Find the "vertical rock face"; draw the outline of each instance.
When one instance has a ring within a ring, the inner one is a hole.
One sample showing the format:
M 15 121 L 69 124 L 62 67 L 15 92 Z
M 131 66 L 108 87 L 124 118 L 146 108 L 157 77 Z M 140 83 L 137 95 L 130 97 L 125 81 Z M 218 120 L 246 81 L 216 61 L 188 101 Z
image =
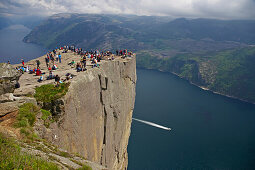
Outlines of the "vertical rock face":
M 0 63 L 0 95 L 4 94 L 5 93 L 12 93 L 14 91 L 15 87 L 15 85 L 19 79 L 21 75 L 17 70 L 12 67 L 12 65 L 4 63 Z
M 136 71 L 136 60 L 134 56 L 132 59 L 105 62 L 101 64 L 99 68 L 90 69 L 85 72 L 78 75 L 71 83 L 68 92 L 64 98 L 64 107 L 62 115 L 55 127 L 52 127 L 52 142 L 62 148 L 74 153 L 78 153 L 87 159 L 101 164 L 105 166 L 109 169 L 126 169 L 128 161 L 127 158 L 127 147 L 130 134 L 130 130 L 135 99 Z

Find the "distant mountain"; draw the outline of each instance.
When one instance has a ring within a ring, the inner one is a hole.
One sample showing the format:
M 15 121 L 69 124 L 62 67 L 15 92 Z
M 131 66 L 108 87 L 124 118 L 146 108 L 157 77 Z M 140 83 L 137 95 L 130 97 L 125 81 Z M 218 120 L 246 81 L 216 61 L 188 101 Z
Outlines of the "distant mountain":
M 225 95 L 230 96 L 254 103 L 255 103 L 255 66 L 255 47 L 242 47 L 244 48 L 239 48 L 217 52 L 205 55 L 183 54 L 178 55 L 174 57 L 169 58 L 155 57 L 150 53 L 145 51 L 137 53 L 137 67 L 149 69 L 155 69 L 159 70 L 173 73 L 181 77 L 198 86 L 203 87 L 218 93 Z
M 93 49 L 106 50 L 112 50 L 124 48 L 130 49 L 137 53 L 137 67 L 156 69 L 172 72 L 189 81 L 195 84 L 223 94 L 235 97 L 255 103 L 255 81 L 254 77 L 255 73 L 253 65 L 255 65 L 255 47 L 251 46 L 255 43 L 255 21 L 235 20 L 230 21 L 207 19 L 189 19 L 181 18 L 173 20 L 167 17 L 138 16 L 130 15 L 108 15 L 86 14 L 60 14 L 52 16 L 36 27 L 24 39 L 24 41 L 39 44 L 49 48 L 53 48 L 64 45 L 75 45 L 87 50 Z
M 23 25 L 27 27 L 28 28 L 32 29 L 39 25 L 42 21 L 47 19 L 46 17 L 40 16 L 21 16 L 19 17 L 12 17 L 11 19 L 13 23 Z
M 145 47 L 137 41 L 136 37 L 138 38 L 142 32 L 142 30 L 147 28 L 150 24 L 148 20 L 153 20 L 154 24 L 158 18 L 154 17 L 147 19 L 148 17 L 127 16 L 105 15 L 93 15 L 85 14 L 81 15 L 77 14 L 61 14 L 59 15 L 55 15 L 51 17 L 33 30 L 29 35 L 24 38 L 24 42 L 30 42 L 39 44 L 44 46 L 48 48 L 53 48 L 60 45 L 72 44 L 88 49 L 94 48 L 107 49 L 111 49 L 128 47 L 132 49 L 142 49 Z
M 69 44 L 73 44 L 87 48 L 92 48 L 111 49 L 127 47 L 135 50 L 156 48 L 159 49 L 171 48 L 172 42 L 177 40 L 190 39 L 200 41 L 205 39 L 215 41 L 233 41 L 241 43 L 255 44 L 255 37 L 254 33 L 255 27 L 255 21 L 229 21 L 205 19 L 197 19 L 189 20 L 182 18 L 171 21 L 170 18 L 163 17 L 141 16 L 131 16 L 84 14 L 57 14 L 59 15 L 54 15 L 33 30 L 29 35 L 24 38 L 24 42 L 30 42 L 42 45 L 48 48 L 52 48 L 59 45 Z
M 13 22 L 9 19 L 5 17 L 1 16 L 0 17 L 0 29 L 2 29 L 11 25 L 12 23 Z
M 11 25 L 23 25 L 28 28 L 32 29 L 37 26 L 44 20 L 45 20 L 45 17 L 33 16 L 0 16 L 0 29 L 2 29 Z
M 164 24 L 154 31 L 158 31 L 158 36 L 169 39 L 175 38 L 179 39 L 180 38 L 189 38 L 197 40 L 205 39 L 211 39 L 217 41 L 233 41 L 242 43 L 255 44 L 255 36 L 254 32 L 255 28 L 255 21 L 235 20 L 226 21 L 224 20 L 202 19 L 198 19 L 188 20 L 184 18 L 180 18 L 168 23 Z

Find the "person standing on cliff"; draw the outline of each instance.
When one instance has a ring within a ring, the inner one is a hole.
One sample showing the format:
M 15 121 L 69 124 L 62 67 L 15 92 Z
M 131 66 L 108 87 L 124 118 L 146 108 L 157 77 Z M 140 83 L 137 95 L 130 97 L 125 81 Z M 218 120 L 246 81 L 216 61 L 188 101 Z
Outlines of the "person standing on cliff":
M 45 60 L 47 68 L 49 67 L 49 60 L 48 56 L 44 58 L 46 59 Z
M 59 63 L 61 63 L 61 54 L 59 52 L 58 57 Z
M 21 59 L 21 62 L 24 68 L 24 61 L 25 60 Z
M 58 56 L 59 55 L 55 54 L 55 59 L 58 63 Z
M 50 58 L 52 62 L 53 66 L 54 64 L 54 58 L 52 53 L 50 53 Z
M 40 67 L 40 61 L 38 60 L 36 60 L 37 68 L 38 70 Z

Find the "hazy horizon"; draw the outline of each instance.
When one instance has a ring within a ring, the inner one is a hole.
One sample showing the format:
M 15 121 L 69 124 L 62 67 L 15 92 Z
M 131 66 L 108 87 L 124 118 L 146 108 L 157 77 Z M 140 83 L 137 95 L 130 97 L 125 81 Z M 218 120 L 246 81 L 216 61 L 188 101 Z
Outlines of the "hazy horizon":
M 167 16 L 173 18 L 178 18 L 182 17 L 187 18 L 205 18 L 230 20 L 237 19 L 245 19 L 243 20 L 255 19 L 255 0 L 213 0 L 209 1 L 195 0 L 190 0 L 168 1 L 160 0 L 156 2 L 152 0 L 119 0 L 121 1 L 113 0 L 102 0 L 92 1 L 88 0 L 84 1 L 76 0 L 71 1 L 63 0 L 25 0 L 21 1 L 15 0 L 2 0 L 0 3 L 0 15 L 5 16 L 12 16 L 16 17 L 27 16 L 45 16 L 45 17 L 60 13 L 77 13 L 81 14 L 85 13 L 90 14 L 123 14 L 143 16 Z

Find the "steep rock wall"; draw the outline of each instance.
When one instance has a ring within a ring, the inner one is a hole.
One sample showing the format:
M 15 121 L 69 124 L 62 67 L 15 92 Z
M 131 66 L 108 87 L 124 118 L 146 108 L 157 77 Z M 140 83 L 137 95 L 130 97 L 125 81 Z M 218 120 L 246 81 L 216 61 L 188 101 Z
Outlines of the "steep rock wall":
M 136 60 L 134 56 L 132 59 L 105 62 L 101 64 L 99 68 L 90 69 L 85 72 L 78 75 L 71 83 L 67 94 L 61 100 L 65 103 L 61 106 L 62 110 L 61 115 L 57 123 L 51 125 L 51 130 L 48 130 L 43 136 L 53 143 L 64 149 L 71 152 L 78 153 L 87 159 L 105 166 L 109 169 L 126 169 L 128 161 L 127 158 L 127 147 L 130 134 L 130 130 L 135 99 L 136 71 Z

